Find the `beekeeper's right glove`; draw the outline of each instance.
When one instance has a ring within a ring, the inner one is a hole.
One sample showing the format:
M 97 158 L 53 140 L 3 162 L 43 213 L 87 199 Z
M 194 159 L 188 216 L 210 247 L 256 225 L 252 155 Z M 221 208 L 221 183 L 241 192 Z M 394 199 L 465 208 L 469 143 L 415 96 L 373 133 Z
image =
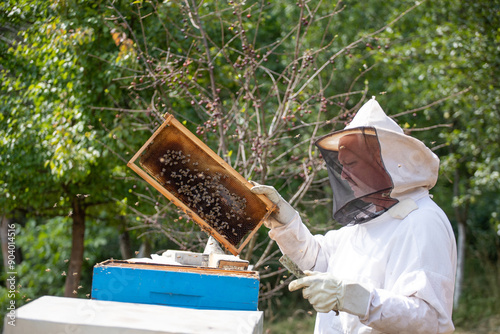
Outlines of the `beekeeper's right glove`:
M 271 202 L 273 202 L 277 207 L 275 211 L 270 215 L 268 219 L 264 222 L 265 226 L 271 229 L 288 224 L 292 220 L 296 213 L 296 210 L 286 201 L 282 197 L 274 187 L 265 185 L 261 185 L 255 182 L 251 183 L 255 186 L 250 189 L 253 193 L 267 196 Z
M 331 273 L 323 273 L 311 271 L 304 271 L 305 277 L 292 281 L 289 285 L 289 290 L 293 291 L 303 288 L 303 297 L 308 300 L 317 312 L 327 313 L 331 311 L 344 311 L 362 318 L 366 315 L 370 301 L 370 291 L 362 285 L 355 283 L 345 282 L 339 279 Z

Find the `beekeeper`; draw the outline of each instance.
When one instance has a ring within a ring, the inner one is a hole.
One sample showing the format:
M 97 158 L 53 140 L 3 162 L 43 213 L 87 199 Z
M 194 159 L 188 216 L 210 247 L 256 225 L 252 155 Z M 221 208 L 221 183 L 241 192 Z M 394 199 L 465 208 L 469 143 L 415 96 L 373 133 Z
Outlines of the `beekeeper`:
M 299 215 L 278 193 L 273 186 L 257 185 L 251 189 L 254 193 L 267 195 L 279 208 L 265 224 L 272 229 L 268 233 L 278 244 L 282 252 L 290 257 L 305 272 L 306 277 L 291 282 L 288 288 L 292 291 L 302 289 L 303 295 L 318 313 L 314 333 L 453 333 L 452 307 L 456 262 L 456 246 L 453 230 L 445 214 L 432 200 L 429 191 L 437 182 L 439 158 L 420 141 L 404 134 L 402 129 L 384 112 L 374 97 L 359 110 L 352 121 L 345 129 L 320 138 L 316 143 L 325 161 L 333 191 L 333 215 L 335 220 L 345 226 L 322 235 L 312 235 L 302 221 Z

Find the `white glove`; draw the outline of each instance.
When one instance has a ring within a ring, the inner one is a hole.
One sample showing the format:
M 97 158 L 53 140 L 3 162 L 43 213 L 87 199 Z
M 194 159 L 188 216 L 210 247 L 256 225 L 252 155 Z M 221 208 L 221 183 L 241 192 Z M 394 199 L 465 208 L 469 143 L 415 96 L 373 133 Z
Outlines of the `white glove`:
M 264 222 L 265 226 L 272 229 L 273 228 L 285 225 L 289 223 L 292 220 L 296 213 L 295 209 L 286 201 L 285 201 L 274 187 L 265 185 L 261 185 L 255 182 L 251 183 L 255 186 L 250 189 L 253 193 L 267 196 L 271 202 L 275 203 L 277 208 L 270 216 L 266 222 Z
M 306 277 L 293 281 L 289 285 L 289 290 L 294 291 L 303 288 L 303 297 L 309 301 L 317 312 L 326 313 L 330 311 L 344 311 L 360 317 L 361 319 L 365 317 L 370 301 L 370 293 L 366 288 L 359 284 L 353 283 L 345 283 L 337 278 L 332 273 L 324 273 L 309 271 L 305 271 Z

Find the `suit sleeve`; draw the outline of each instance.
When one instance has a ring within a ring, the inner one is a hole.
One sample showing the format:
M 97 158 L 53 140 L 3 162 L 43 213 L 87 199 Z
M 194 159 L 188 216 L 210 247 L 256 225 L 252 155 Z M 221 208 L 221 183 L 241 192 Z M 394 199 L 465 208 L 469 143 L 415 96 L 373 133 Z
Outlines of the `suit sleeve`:
M 303 270 L 314 270 L 323 272 L 327 270 L 327 262 L 330 255 L 335 249 L 331 240 L 335 231 L 331 231 L 324 235 L 312 235 L 308 228 L 304 225 L 298 212 L 291 222 L 283 226 L 275 228 L 269 231 L 270 238 L 276 241 L 282 253 L 287 255 Z

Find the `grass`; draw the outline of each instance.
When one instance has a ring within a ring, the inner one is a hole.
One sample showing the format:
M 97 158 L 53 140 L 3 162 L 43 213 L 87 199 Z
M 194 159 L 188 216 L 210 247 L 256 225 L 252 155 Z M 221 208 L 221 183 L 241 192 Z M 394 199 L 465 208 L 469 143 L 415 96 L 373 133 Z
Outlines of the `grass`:
M 316 317 L 315 314 L 308 314 L 307 313 L 288 317 L 286 318 L 271 322 L 264 320 L 264 333 L 267 334 L 310 334 L 314 332 L 314 326 Z

